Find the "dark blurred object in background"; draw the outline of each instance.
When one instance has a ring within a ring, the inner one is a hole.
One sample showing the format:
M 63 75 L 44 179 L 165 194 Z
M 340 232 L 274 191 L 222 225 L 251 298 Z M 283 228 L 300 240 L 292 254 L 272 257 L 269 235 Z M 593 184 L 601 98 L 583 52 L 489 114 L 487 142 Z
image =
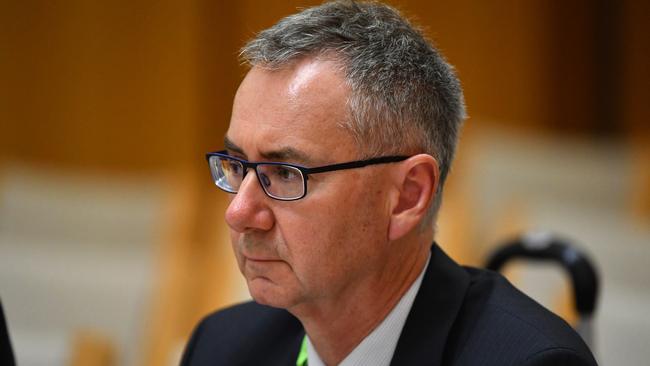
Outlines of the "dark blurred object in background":
M 12 366 L 16 364 L 14 359 L 13 352 L 6 322 L 3 309 L 1 299 L 0 302 L 0 365 Z

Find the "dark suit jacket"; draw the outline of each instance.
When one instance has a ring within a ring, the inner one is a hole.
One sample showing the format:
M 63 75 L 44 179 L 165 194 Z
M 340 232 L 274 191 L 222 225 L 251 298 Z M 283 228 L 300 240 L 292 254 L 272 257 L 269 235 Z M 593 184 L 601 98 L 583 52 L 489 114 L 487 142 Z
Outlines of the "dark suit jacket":
M 422 283 L 399 339 L 391 365 L 473 365 L 490 366 L 525 365 L 529 366 L 548 365 L 597 365 L 588 348 L 568 324 L 516 289 L 499 274 L 483 270 L 458 266 L 434 243 L 431 258 Z M 295 365 L 304 332 L 300 322 L 286 311 L 249 302 L 220 311 L 206 317 L 196 328 L 186 348 L 181 364 L 185 366 L 224 365 Z
M 0 365 L 7 366 L 11 366 L 15 365 L 15 362 L 7 328 L 1 301 L 0 302 Z

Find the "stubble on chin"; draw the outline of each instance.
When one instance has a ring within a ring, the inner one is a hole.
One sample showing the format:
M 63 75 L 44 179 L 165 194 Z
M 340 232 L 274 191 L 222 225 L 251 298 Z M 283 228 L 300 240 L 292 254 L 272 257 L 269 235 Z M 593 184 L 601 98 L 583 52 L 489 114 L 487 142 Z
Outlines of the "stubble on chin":
M 249 293 L 256 302 L 273 307 L 286 309 L 294 305 L 301 296 L 300 286 L 290 264 L 281 257 L 277 249 L 282 243 L 271 239 L 261 238 L 254 234 L 242 233 L 232 238 L 232 243 L 237 259 L 240 271 L 246 280 Z M 251 255 L 255 257 L 262 257 L 275 260 L 264 262 L 247 259 Z

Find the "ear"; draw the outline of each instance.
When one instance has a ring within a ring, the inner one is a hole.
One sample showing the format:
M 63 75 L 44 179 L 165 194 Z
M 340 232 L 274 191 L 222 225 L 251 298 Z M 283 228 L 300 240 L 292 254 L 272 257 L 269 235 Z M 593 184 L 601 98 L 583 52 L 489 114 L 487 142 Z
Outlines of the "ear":
M 390 240 L 396 240 L 401 238 L 413 230 L 421 221 L 426 215 L 435 195 L 439 179 L 439 170 L 437 162 L 432 156 L 425 154 L 418 154 L 408 159 L 401 163 L 400 169 L 395 171 L 398 194 L 391 212 L 388 234 Z

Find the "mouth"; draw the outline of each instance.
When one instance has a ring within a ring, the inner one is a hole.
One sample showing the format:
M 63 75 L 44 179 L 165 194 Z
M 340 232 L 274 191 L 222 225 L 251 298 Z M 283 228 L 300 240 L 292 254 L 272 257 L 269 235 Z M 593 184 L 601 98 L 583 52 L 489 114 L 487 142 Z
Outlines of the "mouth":
M 281 262 L 281 260 L 276 258 L 270 257 L 261 256 L 257 256 L 247 255 L 245 254 L 243 255 L 246 261 L 254 262 L 259 263 L 266 263 Z

